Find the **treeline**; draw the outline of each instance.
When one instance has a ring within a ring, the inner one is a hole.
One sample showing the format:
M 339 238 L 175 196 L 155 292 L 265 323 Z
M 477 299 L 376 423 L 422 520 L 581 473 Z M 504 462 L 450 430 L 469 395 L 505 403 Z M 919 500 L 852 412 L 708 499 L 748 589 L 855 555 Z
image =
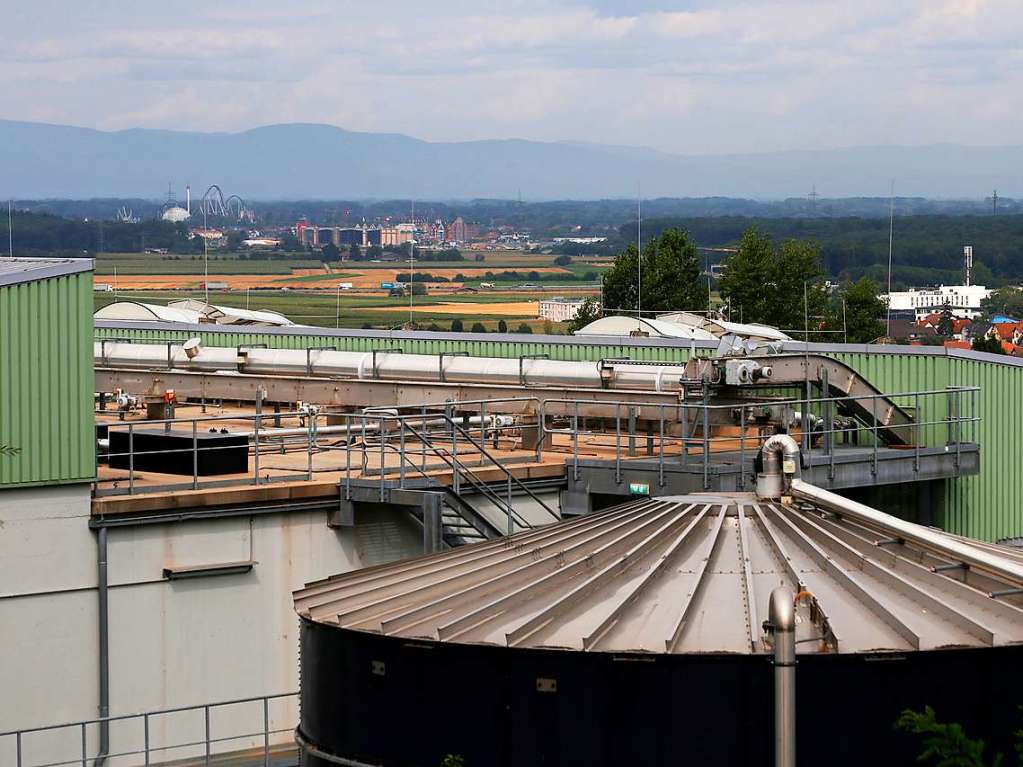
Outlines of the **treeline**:
M 941 281 L 955 283 L 962 279 L 963 245 L 972 245 L 974 249 L 974 283 L 994 285 L 1018 280 L 1023 269 L 1023 215 L 937 216 L 896 216 L 894 221 L 893 280 L 899 286 Z M 718 217 L 714 218 L 660 218 L 644 219 L 642 226 L 644 240 L 656 237 L 666 230 L 683 226 L 700 247 L 735 247 L 750 226 L 778 241 L 797 239 L 818 243 L 823 269 L 832 276 L 853 281 L 867 275 L 877 280 L 887 273 L 889 222 L 885 219 L 853 218 L 817 219 Z M 635 241 L 636 225 L 634 221 L 619 228 L 620 236 L 625 242 Z M 712 261 L 722 260 L 718 254 L 713 254 Z
M 432 282 L 436 283 L 457 282 L 465 282 L 473 280 L 479 280 L 483 282 L 498 282 L 523 281 L 535 283 L 547 281 L 554 282 L 578 281 L 595 282 L 599 276 L 596 271 L 589 271 L 579 277 L 561 272 L 554 272 L 542 273 L 535 271 L 524 272 L 509 270 L 511 271 L 494 272 L 488 271 L 481 277 L 476 276 L 470 277 L 460 273 L 451 278 L 435 275 L 428 272 L 415 272 L 412 277 L 412 282 Z M 395 282 L 409 282 L 409 273 L 398 273 L 395 278 Z
M 149 248 L 164 249 L 172 253 L 187 254 L 202 252 L 202 239 L 196 238 L 189 240 L 187 226 L 158 220 L 127 223 L 116 221 L 91 221 L 63 218 L 56 215 L 14 211 L 12 224 L 13 232 L 12 242 L 15 255 L 57 255 L 67 257 L 90 257 L 100 252 L 142 252 Z M 8 243 L 8 222 L 5 214 L 0 219 L 0 239 L 6 247 Z

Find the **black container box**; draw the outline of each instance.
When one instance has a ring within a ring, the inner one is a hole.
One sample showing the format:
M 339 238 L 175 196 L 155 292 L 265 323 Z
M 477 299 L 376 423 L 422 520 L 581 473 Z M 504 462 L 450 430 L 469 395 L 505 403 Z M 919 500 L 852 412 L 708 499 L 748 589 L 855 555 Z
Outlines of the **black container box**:
M 192 476 L 193 472 L 193 438 L 190 432 L 167 432 L 162 429 L 133 429 L 131 443 L 134 454 L 133 468 L 137 471 L 144 471 Z M 198 449 L 196 464 L 196 475 L 203 476 L 242 474 L 249 472 L 248 459 L 249 440 L 247 436 L 216 433 L 200 433 L 195 438 Z M 109 429 L 109 464 L 112 469 L 130 469 L 129 448 L 129 433 L 126 427 Z

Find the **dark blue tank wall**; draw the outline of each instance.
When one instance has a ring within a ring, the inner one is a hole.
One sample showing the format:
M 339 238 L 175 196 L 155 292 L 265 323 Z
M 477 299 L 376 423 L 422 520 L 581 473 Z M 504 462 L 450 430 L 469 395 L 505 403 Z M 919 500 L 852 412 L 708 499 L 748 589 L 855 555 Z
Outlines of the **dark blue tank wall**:
M 606 653 L 525 650 L 413 641 L 344 630 L 303 620 L 301 642 L 301 736 L 325 753 L 372 764 L 438 767 L 447 754 L 462 756 L 467 767 L 559 765 L 614 767 L 645 765 L 713 765 L 717 767 L 768 765 L 773 761 L 772 663 L 763 656 L 703 655 L 618 656 Z M 892 727 L 901 710 L 933 705 L 942 720 L 962 722 L 968 732 L 1009 753 L 1011 733 L 1018 728 L 1023 647 L 801 659 L 797 671 L 798 762 L 833 766 L 914 764 L 921 747 L 915 738 Z M 556 692 L 537 691 L 537 679 L 555 680 Z M 328 762 L 307 755 L 306 764 L 327 767 Z

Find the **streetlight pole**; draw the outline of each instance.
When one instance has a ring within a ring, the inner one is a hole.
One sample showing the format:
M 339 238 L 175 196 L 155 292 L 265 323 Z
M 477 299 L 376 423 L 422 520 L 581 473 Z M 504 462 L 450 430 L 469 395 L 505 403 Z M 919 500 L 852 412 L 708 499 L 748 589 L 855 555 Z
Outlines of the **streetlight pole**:
M 637 181 L 637 319 L 642 320 L 642 263 L 641 240 L 641 185 Z
M 208 242 L 207 213 L 206 208 L 204 203 L 203 208 L 203 235 L 204 257 L 204 300 L 207 306 L 209 306 L 208 283 Z
M 413 323 L 414 287 L 414 253 L 415 235 L 414 200 L 411 201 L 411 223 L 412 229 L 410 241 L 409 258 L 410 273 L 409 294 L 409 320 L 410 330 Z

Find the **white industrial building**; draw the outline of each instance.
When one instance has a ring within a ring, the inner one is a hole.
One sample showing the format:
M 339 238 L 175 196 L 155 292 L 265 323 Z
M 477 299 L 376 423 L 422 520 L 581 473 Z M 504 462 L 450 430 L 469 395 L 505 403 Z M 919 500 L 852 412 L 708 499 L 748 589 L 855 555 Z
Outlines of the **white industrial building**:
M 564 322 L 573 320 L 581 308 L 585 299 L 577 298 L 553 297 L 548 299 L 544 299 L 539 302 L 539 318 L 553 322 Z
M 980 315 L 981 302 L 993 292 L 982 285 L 968 285 L 968 284 L 919 288 L 915 288 L 905 291 L 894 291 L 881 297 L 887 300 L 890 311 L 912 312 L 918 320 L 929 314 L 942 311 L 946 303 L 956 317 L 973 319 Z

